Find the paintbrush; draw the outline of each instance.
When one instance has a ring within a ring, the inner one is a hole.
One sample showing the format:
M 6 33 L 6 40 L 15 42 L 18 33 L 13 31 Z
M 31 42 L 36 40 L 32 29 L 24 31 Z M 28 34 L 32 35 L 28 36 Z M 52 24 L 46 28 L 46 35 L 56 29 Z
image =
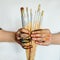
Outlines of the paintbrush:
M 42 24 L 44 13 L 44 11 L 42 10 L 40 18 L 40 25 L 43 25 Z M 42 26 L 40 26 L 40 27 L 41 27 Z
M 24 26 L 24 8 L 22 6 L 20 9 L 21 13 L 22 25 L 23 28 Z

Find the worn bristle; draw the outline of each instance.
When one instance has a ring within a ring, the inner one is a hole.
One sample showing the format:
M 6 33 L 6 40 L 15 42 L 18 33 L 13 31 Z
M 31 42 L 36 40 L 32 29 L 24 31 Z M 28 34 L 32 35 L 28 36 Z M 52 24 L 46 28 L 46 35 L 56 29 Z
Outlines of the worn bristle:
M 45 15 L 44 14 L 44 11 L 42 10 L 41 16 Z
M 22 7 L 19 9 L 24 10 L 24 8 Z
M 38 11 L 40 11 L 40 3 L 38 6 Z
M 22 7 L 20 8 L 21 14 L 24 14 L 24 8 Z

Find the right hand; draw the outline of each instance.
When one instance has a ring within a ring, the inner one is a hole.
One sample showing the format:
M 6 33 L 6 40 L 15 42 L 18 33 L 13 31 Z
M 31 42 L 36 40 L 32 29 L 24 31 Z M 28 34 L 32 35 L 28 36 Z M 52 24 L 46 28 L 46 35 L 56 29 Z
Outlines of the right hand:
M 18 29 L 18 31 L 16 33 L 16 40 L 22 47 L 27 49 L 31 47 L 30 43 L 29 45 L 29 40 L 27 39 L 26 41 L 26 38 L 30 38 L 30 31 L 24 28 L 20 28 L 22 29 Z M 26 42 L 28 43 L 25 43 Z
M 36 44 L 46 46 L 50 45 L 52 41 L 52 35 L 49 29 L 39 29 L 32 31 L 31 38 L 32 36 L 32 40 L 34 40 Z

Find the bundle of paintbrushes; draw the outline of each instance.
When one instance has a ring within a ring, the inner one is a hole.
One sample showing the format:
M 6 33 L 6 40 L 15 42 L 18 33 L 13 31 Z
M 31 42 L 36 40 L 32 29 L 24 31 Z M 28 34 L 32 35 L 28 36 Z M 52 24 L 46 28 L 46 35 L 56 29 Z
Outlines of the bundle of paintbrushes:
M 20 11 L 21 11 L 21 21 L 22 21 L 22 27 L 29 30 L 29 31 L 31 31 L 36 29 L 40 29 L 40 26 L 42 22 L 42 19 L 43 19 L 43 11 L 42 12 L 40 11 L 40 5 L 38 7 L 37 11 L 35 13 L 34 19 L 32 20 L 32 9 L 30 9 L 30 11 L 28 12 L 28 8 L 25 9 L 22 7 L 20 8 Z M 22 40 L 21 41 L 23 44 L 31 42 L 31 37 L 28 36 L 26 39 L 24 39 L 22 38 Z M 29 12 L 31 12 L 29 13 Z M 30 17 L 30 18 L 29 17 Z
M 32 17 L 32 9 L 29 10 L 28 8 L 24 9 L 23 7 L 20 8 L 21 14 L 22 27 L 29 30 L 31 32 L 33 30 L 40 29 L 41 23 L 42 23 L 43 15 L 43 11 L 41 11 L 40 6 L 39 4 L 38 7 L 37 11 L 35 11 L 35 14 L 33 18 Z M 28 60 L 34 60 L 35 53 L 36 47 L 36 45 L 34 41 L 30 39 L 32 38 L 29 36 L 24 39 L 23 37 L 20 41 L 22 44 L 24 49 L 25 48 L 26 49 L 27 59 Z M 29 48 L 28 49 L 28 47 L 29 47 Z
M 32 28 L 32 10 L 30 10 L 30 18 L 29 20 L 29 15 L 28 8 L 24 9 L 22 6 L 20 9 L 21 13 L 22 25 L 22 27 L 29 30 L 30 32 Z M 31 41 L 31 37 L 29 35 L 28 37 L 20 39 L 21 44 L 22 42 L 23 48 L 28 49 L 28 48 L 32 48 Z M 30 19 L 31 19 L 31 20 L 30 21 Z

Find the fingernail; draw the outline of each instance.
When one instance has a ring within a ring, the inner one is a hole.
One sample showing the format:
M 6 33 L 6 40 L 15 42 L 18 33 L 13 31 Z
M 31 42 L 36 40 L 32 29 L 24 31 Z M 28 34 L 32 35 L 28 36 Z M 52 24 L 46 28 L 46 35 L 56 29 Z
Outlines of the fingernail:
M 36 38 L 32 38 L 32 40 L 36 40 Z
M 20 38 L 21 37 L 17 37 L 18 41 Z

